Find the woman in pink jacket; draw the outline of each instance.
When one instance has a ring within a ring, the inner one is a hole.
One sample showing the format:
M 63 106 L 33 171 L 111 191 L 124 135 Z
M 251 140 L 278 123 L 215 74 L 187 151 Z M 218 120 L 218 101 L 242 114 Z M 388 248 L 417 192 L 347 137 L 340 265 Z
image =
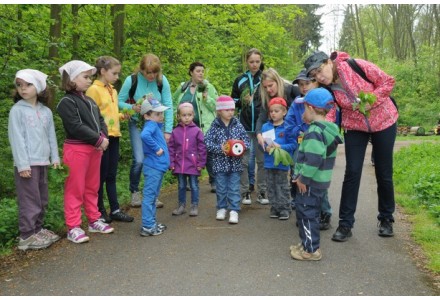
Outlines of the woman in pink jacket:
M 373 146 L 376 178 L 377 182 L 378 203 L 379 236 L 388 237 L 393 236 L 393 215 L 395 208 L 393 180 L 393 149 L 396 136 L 396 123 L 398 116 L 398 111 L 390 96 L 395 82 L 394 78 L 388 75 L 375 65 L 362 59 L 357 59 L 356 63 L 365 74 L 367 81 L 347 63 L 351 56 L 343 52 L 333 52 L 329 58 L 324 52 L 316 52 L 307 58 L 304 65 L 310 78 L 314 78 L 320 83 L 331 88 L 341 113 L 341 125 L 344 131 L 346 166 L 341 196 L 339 215 L 339 225 L 331 240 L 343 242 L 353 235 L 351 231 L 355 221 L 354 214 L 356 209 L 363 164 L 367 145 L 370 137 Z M 366 104 L 364 113 L 359 109 L 360 95 L 361 91 L 365 93 L 372 93 L 377 100 L 372 104 Z M 327 115 L 328 119 L 333 121 L 337 118 L 335 108 Z
M 168 146 L 170 157 L 170 168 L 174 175 L 178 176 L 178 207 L 172 213 L 172 215 L 181 215 L 185 213 L 186 199 L 186 190 L 188 179 L 190 184 L 191 192 L 191 199 L 190 216 L 198 216 L 199 193 L 198 178 L 201 174 L 201 170 L 205 167 L 207 155 L 203 132 L 193 121 L 194 117 L 194 109 L 191 103 L 184 102 L 179 105 L 177 112 L 178 125 L 174 128 L 168 142 Z

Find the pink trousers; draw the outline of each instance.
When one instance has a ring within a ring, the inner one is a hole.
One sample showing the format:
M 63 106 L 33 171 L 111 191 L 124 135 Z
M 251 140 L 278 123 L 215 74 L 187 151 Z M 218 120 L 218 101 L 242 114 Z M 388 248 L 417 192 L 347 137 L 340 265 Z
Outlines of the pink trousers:
M 100 180 L 100 167 L 102 151 L 97 150 L 94 146 L 82 144 L 65 144 L 63 148 L 63 163 L 69 167 L 69 174 L 65 181 L 64 202 L 64 211 L 66 224 L 69 229 L 81 226 L 81 207 L 83 206 L 86 217 L 90 223 L 95 222 L 100 216 L 97 205 Z

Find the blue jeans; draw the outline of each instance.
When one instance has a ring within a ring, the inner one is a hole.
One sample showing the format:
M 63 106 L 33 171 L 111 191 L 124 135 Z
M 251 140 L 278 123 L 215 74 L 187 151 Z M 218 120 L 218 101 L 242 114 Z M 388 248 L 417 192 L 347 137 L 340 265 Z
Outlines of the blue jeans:
M 142 145 L 142 141 L 140 135 L 140 130 L 138 127 L 138 122 L 130 119 L 128 124 L 130 140 L 132 149 L 132 163 L 129 176 L 130 182 L 129 189 L 131 193 L 139 191 L 139 186 L 142 169 L 143 164 L 144 156 Z
M 182 205 L 186 206 L 186 192 L 187 182 L 189 182 L 191 190 L 191 204 L 194 205 L 198 205 L 199 201 L 199 190 L 198 177 L 197 175 L 177 174 L 178 182 L 178 196 L 179 206 Z
M 249 184 L 255 185 L 255 169 L 256 165 L 255 150 L 254 140 L 251 140 L 250 147 L 250 154 L 248 167 L 247 171 L 248 171 Z
M 146 228 L 150 229 L 156 226 L 156 198 L 158 198 L 163 178 L 165 172 L 160 171 L 149 167 L 144 167 L 144 179 L 145 181 L 143 191 L 142 208 L 141 206 L 142 216 L 142 226 Z
M 240 180 L 241 172 L 230 172 L 228 173 L 217 173 L 215 177 L 216 181 L 217 209 L 227 209 L 236 211 L 240 211 L 240 203 L 241 199 L 240 188 Z
M 107 193 L 107 197 L 110 205 L 110 212 L 113 212 L 119 209 L 119 205 L 117 197 L 116 179 L 118 163 L 119 159 L 119 137 L 109 137 L 109 145 L 106 151 L 104 151 L 102 157 L 101 161 L 100 174 L 100 187 L 98 193 L 98 210 L 105 210 L 103 199 L 104 193 L 104 182 L 105 184 L 105 188 Z
M 395 124 L 382 131 L 371 133 L 349 130 L 344 135 L 346 166 L 341 195 L 341 199 L 339 213 L 339 225 L 342 226 L 352 228 L 355 221 L 354 214 L 356 209 L 365 154 L 370 135 L 374 151 L 376 182 L 377 180 L 378 207 L 379 213 L 377 218 L 380 220 L 385 219 L 394 221 L 393 215 L 395 208 L 393 177 L 393 149 L 396 136 L 397 126 Z

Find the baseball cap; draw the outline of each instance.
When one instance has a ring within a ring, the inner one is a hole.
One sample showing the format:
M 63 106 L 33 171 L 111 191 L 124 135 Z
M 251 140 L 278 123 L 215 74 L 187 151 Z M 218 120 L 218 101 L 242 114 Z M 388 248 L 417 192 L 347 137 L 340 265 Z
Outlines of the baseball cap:
M 163 112 L 168 109 L 169 109 L 169 107 L 163 106 L 158 100 L 154 99 L 147 99 L 142 102 L 140 113 L 142 115 L 150 111 L 159 112 Z
M 276 97 L 272 99 L 269 102 L 269 107 L 270 107 L 275 104 L 281 105 L 287 108 L 287 104 L 285 100 L 286 99 L 284 99 L 280 97 Z
M 298 84 L 299 80 L 310 81 L 315 80 L 307 76 L 307 73 L 305 68 L 303 68 L 299 73 L 292 83 L 293 84 Z
M 308 75 L 312 70 L 317 68 L 327 60 L 329 59 L 329 57 L 325 52 L 321 51 L 316 51 L 305 60 L 304 66 L 306 70 L 306 75 Z
M 334 104 L 334 100 L 332 95 L 329 91 L 324 88 L 315 88 L 317 89 L 310 90 L 305 96 L 305 97 L 295 99 L 294 103 L 307 103 L 307 104 L 317 108 L 327 109 L 331 109 L 332 108 Z

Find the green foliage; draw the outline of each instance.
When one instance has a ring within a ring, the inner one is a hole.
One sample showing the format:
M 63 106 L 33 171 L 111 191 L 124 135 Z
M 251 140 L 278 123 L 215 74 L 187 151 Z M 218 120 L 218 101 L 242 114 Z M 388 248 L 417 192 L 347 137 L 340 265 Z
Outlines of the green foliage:
M 406 148 L 401 149 L 394 157 L 394 181 L 397 189 L 403 193 L 411 196 L 411 200 L 427 210 L 436 220 L 437 224 L 440 225 L 440 166 L 438 163 L 438 154 L 440 150 L 440 144 L 422 143 L 423 144 L 412 145 Z
M 5 198 L 0 201 L 0 245 L 7 248 L 12 246 L 15 240 L 19 233 L 18 228 L 18 209 L 17 202 L 15 199 Z

